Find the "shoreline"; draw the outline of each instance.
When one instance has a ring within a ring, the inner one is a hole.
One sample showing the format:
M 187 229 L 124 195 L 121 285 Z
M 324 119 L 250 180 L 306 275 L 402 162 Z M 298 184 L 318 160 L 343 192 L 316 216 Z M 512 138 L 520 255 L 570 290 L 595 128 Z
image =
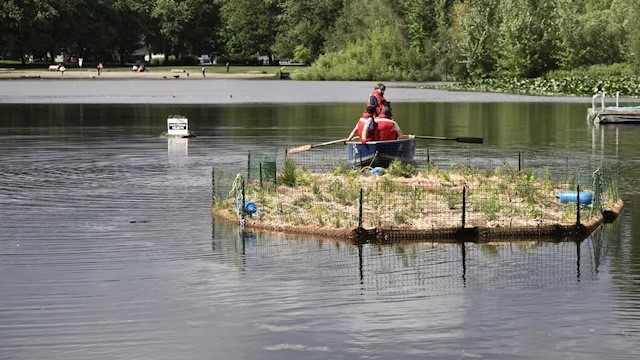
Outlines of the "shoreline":
M 98 76 L 94 69 L 80 70 L 76 68 L 63 74 L 57 71 L 37 70 L 0 70 L 0 82 L 6 85 L 0 87 L 0 104 L 214 104 L 259 104 L 361 103 L 364 96 L 371 92 L 372 81 L 279 80 L 275 74 L 258 71 L 232 72 L 207 72 L 204 78 L 201 73 L 173 72 L 168 68 L 142 73 L 109 69 Z M 481 92 L 452 91 L 444 89 L 419 88 L 426 83 L 402 82 L 386 82 L 392 102 L 451 103 L 511 103 L 534 102 L 557 103 L 591 103 L 592 97 L 539 96 Z M 207 81 L 187 81 L 183 80 L 211 80 Z
M 95 80 L 106 79 L 119 79 L 123 80 L 138 79 L 156 79 L 160 80 L 167 79 L 194 80 L 236 79 L 277 79 L 276 74 L 254 72 L 238 73 L 226 73 L 208 72 L 205 77 L 199 72 L 195 72 L 168 70 L 141 72 L 113 71 L 103 70 L 99 76 L 95 69 L 65 71 L 64 73 L 59 71 L 37 70 L 21 70 L 1 69 L 0 74 L 0 80 L 50 79 L 57 80 L 72 79 L 76 80 L 81 79 Z

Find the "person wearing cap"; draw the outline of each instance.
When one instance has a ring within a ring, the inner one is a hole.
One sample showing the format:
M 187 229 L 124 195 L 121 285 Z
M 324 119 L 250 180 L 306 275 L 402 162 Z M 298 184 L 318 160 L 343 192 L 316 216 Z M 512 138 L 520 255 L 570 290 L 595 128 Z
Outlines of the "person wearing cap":
M 376 125 L 378 132 L 378 136 L 380 141 L 389 140 L 395 140 L 404 135 L 398 124 L 394 121 L 392 115 L 390 106 L 385 106 L 382 111 L 379 117 L 375 118 Z
M 383 108 L 386 106 L 390 107 L 390 103 L 384 97 L 384 93 L 386 88 L 384 84 L 378 83 L 369 97 L 367 104 L 367 106 L 373 106 L 376 110 L 375 116 L 379 116 L 381 113 Z
M 352 131 L 346 139 L 346 141 L 350 141 L 357 133 L 361 143 L 365 143 L 369 141 L 373 141 L 377 140 L 377 130 L 376 123 L 374 119 L 375 112 L 375 108 L 372 106 L 368 106 L 355 126 Z

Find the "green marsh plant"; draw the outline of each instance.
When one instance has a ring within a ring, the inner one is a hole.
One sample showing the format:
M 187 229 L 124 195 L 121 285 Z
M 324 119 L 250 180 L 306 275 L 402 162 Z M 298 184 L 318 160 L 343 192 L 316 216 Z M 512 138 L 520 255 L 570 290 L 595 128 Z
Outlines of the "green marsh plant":
M 409 178 L 417 174 L 417 171 L 414 165 L 396 159 L 391 162 L 386 171 L 386 173 L 392 176 Z

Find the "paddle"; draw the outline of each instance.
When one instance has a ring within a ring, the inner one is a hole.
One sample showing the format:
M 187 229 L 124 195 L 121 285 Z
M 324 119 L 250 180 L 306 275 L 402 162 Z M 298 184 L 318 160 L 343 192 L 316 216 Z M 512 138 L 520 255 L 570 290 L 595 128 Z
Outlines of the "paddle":
M 289 148 L 287 151 L 288 154 L 293 154 L 302 152 L 307 151 L 313 148 L 330 145 L 344 142 L 348 139 L 345 138 L 322 143 L 316 144 L 310 144 Z
M 428 136 L 412 135 L 408 135 L 409 137 L 413 136 L 415 138 L 424 139 L 445 140 L 452 140 L 457 142 L 466 143 L 473 143 L 482 144 L 483 142 L 483 138 L 473 137 L 448 137 Z

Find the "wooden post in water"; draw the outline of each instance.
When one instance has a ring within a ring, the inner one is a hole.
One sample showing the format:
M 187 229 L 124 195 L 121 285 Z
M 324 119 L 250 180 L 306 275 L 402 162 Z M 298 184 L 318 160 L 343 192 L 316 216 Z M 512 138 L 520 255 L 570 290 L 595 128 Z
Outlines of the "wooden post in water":
M 247 171 L 247 180 L 249 180 L 251 179 L 251 175 L 250 170 L 251 172 L 251 153 L 248 154 Z
M 358 229 L 360 230 L 362 229 L 363 219 L 363 190 L 361 187 L 360 191 L 360 195 L 359 212 L 359 220 Z
M 466 218 L 465 220 L 466 210 L 466 186 L 463 186 L 463 193 L 462 198 L 463 196 L 462 203 L 462 228 L 466 227 L 465 226 Z
M 521 151 L 518 151 L 518 172 L 521 172 Z
M 580 224 L 580 186 L 578 183 L 577 188 L 576 201 L 577 211 L 576 222 L 576 226 L 579 226 Z
M 244 177 L 241 177 L 242 197 L 241 207 L 240 211 L 241 215 L 240 224 L 241 228 L 244 229 L 245 223 L 245 218 L 246 212 L 245 214 L 246 199 L 245 194 L 246 196 L 245 187 L 245 181 Z
M 212 165 L 211 172 L 211 204 L 213 205 L 215 202 L 216 197 L 215 188 L 215 169 Z

